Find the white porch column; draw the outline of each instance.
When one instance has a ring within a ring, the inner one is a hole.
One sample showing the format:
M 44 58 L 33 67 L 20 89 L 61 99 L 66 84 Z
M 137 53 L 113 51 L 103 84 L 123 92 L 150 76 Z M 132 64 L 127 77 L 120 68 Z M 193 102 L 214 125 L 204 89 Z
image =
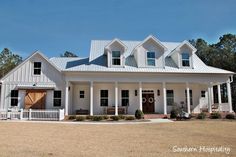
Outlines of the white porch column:
M 115 115 L 118 115 L 118 82 L 115 82 Z
M 187 81 L 186 85 L 187 99 L 187 112 L 190 114 L 191 113 L 190 108 L 190 93 L 189 84 Z
M 164 109 L 164 113 L 166 116 L 167 112 L 167 106 L 166 93 L 166 83 L 165 82 L 161 83 L 163 84 L 163 97 Z
M 218 97 L 218 99 L 219 109 L 221 104 L 222 103 L 221 96 L 221 91 L 220 84 L 217 85 Z
M 90 114 L 92 117 L 93 113 L 93 81 L 91 81 L 90 84 Z
M 229 111 L 232 112 L 233 112 L 232 107 L 232 102 L 231 89 L 230 80 L 228 80 L 227 83 L 227 93 L 228 99 Z
M 69 83 L 70 82 L 66 81 L 66 85 L 65 94 L 65 115 L 68 115 L 69 99 Z
M 142 82 L 139 82 L 139 108 L 142 112 Z
M 209 85 L 208 88 L 208 112 L 211 113 L 212 113 L 212 92 L 211 91 L 212 85 Z

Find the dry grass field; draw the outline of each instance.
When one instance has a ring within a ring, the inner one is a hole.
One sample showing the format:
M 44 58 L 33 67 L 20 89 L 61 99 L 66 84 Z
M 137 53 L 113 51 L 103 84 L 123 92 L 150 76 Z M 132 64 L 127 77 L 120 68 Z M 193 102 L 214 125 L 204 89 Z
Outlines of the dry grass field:
M 111 125 L 81 125 L 61 124 L 29 123 L 0 122 L 0 156 L 3 157 L 82 157 L 121 157 L 125 156 L 136 157 L 156 157 L 165 156 L 170 157 L 177 156 L 181 157 L 202 156 L 220 157 L 225 156 L 236 156 L 236 121 L 210 120 L 212 121 L 190 121 L 169 123 L 157 124 L 143 124 Z M 189 153 L 181 153 L 173 152 L 173 146 L 181 147 L 185 146 L 190 147 L 194 147 L 205 146 L 210 147 L 219 146 L 230 147 L 231 151 L 229 155 L 222 153 L 206 153 L 201 152 Z

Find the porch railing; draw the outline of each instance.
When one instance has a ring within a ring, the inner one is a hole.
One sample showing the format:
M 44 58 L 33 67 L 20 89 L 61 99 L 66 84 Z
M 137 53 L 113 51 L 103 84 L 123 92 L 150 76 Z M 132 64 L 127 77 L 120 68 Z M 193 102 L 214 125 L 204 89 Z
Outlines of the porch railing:
M 64 119 L 64 109 L 50 109 L 45 110 L 35 109 L 21 109 L 19 110 L 0 110 L 0 119 L 11 119 L 28 120 L 42 120 L 55 121 L 59 121 Z

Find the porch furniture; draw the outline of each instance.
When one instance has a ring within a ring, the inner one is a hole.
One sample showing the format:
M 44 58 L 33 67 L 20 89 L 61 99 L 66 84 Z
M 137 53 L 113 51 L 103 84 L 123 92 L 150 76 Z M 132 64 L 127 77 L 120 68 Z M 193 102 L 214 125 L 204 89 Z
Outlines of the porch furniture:
M 212 110 L 213 112 L 218 111 L 219 111 L 219 104 L 213 104 L 212 106 Z
M 78 109 L 80 110 L 76 110 L 76 115 L 88 115 L 89 113 L 89 111 L 85 109 Z
M 104 113 L 110 115 L 116 114 L 115 113 L 115 107 L 109 106 L 110 107 L 105 107 L 104 109 Z M 119 106 L 118 107 L 118 114 L 127 114 L 127 107 Z

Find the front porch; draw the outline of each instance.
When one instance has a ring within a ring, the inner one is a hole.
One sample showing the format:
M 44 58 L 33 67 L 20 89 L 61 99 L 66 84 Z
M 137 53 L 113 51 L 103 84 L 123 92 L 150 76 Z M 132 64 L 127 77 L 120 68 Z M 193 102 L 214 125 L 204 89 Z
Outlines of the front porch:
M 73 81 L 69 81 L 66 83 L 65 98 L 65 115 L 74 114 L 104 115 L 134 114 L 138 108 L 147 114 L 154 113 L 166 115 L 170 113 L 174 106 L 179 106 L 189 113 L 199 113 L 203 111 L 213 112 L 216 111 L 225 111 L 232 112 L 232 104 L 230 86 L 230 82 L 226 82 L 227 90 L 227 102 L 222 103 L 221 98 L 222 93 L 220 90 L 220 83 L 213 84 L 196 82 L 148 82 L 117 82 Z M 219 88 L 217 94 L 218 102 L 214 101 L 215 90 L 212 89 L 215 85 Z

